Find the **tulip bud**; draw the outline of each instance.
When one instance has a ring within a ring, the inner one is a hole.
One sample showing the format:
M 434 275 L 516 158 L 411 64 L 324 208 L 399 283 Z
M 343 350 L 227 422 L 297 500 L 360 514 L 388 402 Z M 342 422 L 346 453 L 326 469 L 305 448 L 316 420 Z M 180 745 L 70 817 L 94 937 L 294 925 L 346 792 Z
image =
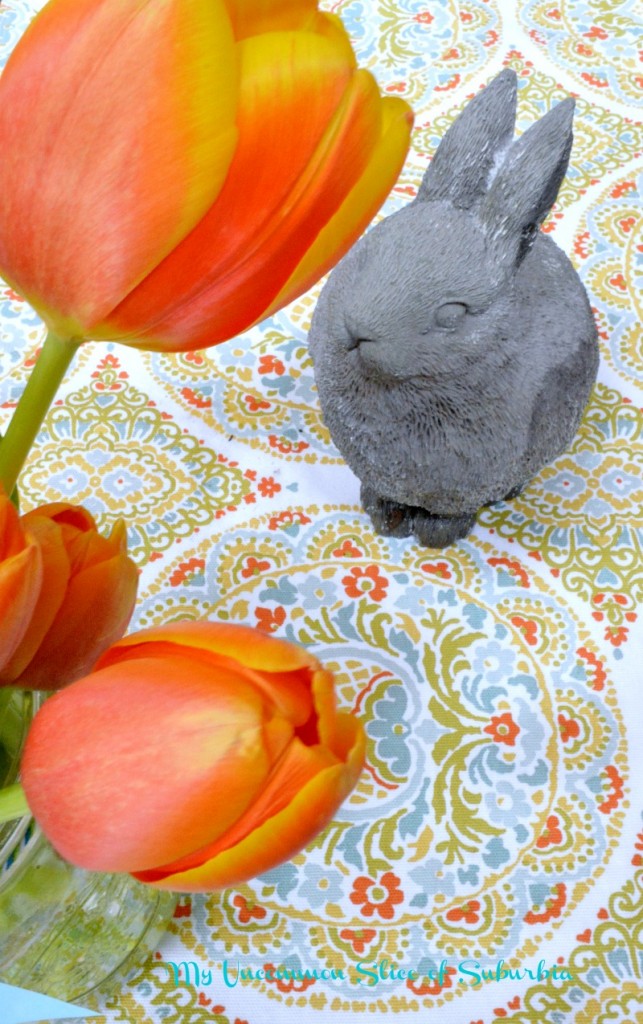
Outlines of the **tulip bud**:
M 246 627 L 217 623 L 178 623 L 132 634 L 106 652 L 89 675 L 51 697 L 38 712 L 28 736 L 21 771 L 23 786 L 31 809 L 46 835 L 62 856 L 83 868 L 128 872 L 147 884 L 178 891 L 206 891 L 244 881 L 292 857 L 323 829 L 355 784 L 363 766 L 365 738 L 360 721 L 336 710 L 332 676 L 304 649 Z
M 8 499 L 0 494 L 0 685 L 47 690 L 57 689 L 87 673 L 103 651 L 123 635 L 133 611 L 137 587 L 137 568 L 127 554 L 124 524 L 118 521 L 108 538 L 98 535 L 93 517 L 84 509 L 64 503 L 45 505 L 19 517 Z
M 407 152 L 412 119 L 409 106 L 397 97 L 382 98 L 370 73 L 357 69 L 347 35 L 336 16 L 318 12 L 315 0 L 117 0 L 51 0 L 35 18 L 11 56 L 0 80 L 0 274 L 34 306 L 55 336 L 67 339 L 114 339 L 140 348 L 175 351 L 212 346 L 246 329 L 306 290 L 347 251 L 374 215 L 395 182 Z

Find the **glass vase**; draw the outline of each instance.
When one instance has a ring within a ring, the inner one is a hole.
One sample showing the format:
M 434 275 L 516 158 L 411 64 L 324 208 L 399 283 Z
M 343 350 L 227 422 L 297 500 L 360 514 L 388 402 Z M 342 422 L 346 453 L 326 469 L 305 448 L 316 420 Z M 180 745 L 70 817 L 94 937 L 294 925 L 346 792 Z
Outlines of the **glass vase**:
M 95 989 L 102 994 L 108 993 L 111 981 L 146 961 L 166 927 L 176 903 L 176 895 L 149 888 L 125 874 L 110 875 L 78 869 L 59 857 L 29 816 L 0 826 L 0 981 L 53 996 L 64 1001 L 78 1002 Z M 22 747 L 39 695 L 19 691 L 0 691 L 0 784 L 7 785 L 16 780 Z

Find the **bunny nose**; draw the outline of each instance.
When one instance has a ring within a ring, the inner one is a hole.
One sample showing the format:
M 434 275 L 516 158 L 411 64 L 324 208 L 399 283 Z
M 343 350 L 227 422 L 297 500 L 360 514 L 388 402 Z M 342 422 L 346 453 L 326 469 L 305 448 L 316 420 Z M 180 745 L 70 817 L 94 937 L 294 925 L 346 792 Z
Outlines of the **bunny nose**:
M 345 319 L 345 325 L 347 334 L 346 345 L 348 351 L 353 350 L 363 344 L 368 344 L 377 340 L 373 335 L 375 333 L 371 331 L 356 318 L 347 316 Z
M 347 346 L 348 351 L 351 351 L 357 348 L 363 344 L 373 343 L 375 339 L 367 337 L 356 337 L 349 335 Z

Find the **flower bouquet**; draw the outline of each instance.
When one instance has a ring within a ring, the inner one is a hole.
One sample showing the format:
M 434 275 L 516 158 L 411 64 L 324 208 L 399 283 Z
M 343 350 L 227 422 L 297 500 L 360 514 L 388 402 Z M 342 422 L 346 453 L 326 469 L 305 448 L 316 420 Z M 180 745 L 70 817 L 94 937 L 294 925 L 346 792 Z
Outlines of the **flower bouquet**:
M 218 344 L 255 324 L 306 290 L 343 255 L 373 217 L 399 173 L 408 145 L 412 117 L 404 101 L 381 97 L 372 75 L 358 68 L 341 21 L 304 0 L 50 0 L 32 21 L 0 77 L 0 275 L 43 319 L 47 337 L 0 444 L 0 778 L 0 820 L 12 843 L 4 864 L 8 876 L 35 835 L 31 815 L 53 846 L 18 899 L 0 897 L 0 923 L 13 935 L 46 904 L 59 904 L 88 908 L 85 871 L 115 873 L 121 897 L 156 936 L 161 913 L 158 891 L 206 891 L 245 880 L 291 857 L 323 829 L 357 781 L 364 759 L 364 733 L 358 720 L 337 710 L 333 680 L 310 652 L 245 625 L 174 621 L 124 636 L 135 606 L 138 571 L 127 551 L 126 527 L 117 521 L 104 536 L 87 510 L 64 502 L 21 510 L 18 497 L 19 475 L 64 375 L 81 345 L 102 340 L 160 352 L 189 351 Z M 38 981 L 65 998 L 81 996 L 101 980 L 96 962 L 64 988 L 61 973 Z M 71 916 L 58 925 L 67 972 L 76 970 Z M 28 957 L 15 958 L 13 975 L 0 965 L 0 979 L 29 986 Z M 88 933 L 103 931 L 114 888 Z M 154 895 L 153 909 L 143 907 L 142 893 Z

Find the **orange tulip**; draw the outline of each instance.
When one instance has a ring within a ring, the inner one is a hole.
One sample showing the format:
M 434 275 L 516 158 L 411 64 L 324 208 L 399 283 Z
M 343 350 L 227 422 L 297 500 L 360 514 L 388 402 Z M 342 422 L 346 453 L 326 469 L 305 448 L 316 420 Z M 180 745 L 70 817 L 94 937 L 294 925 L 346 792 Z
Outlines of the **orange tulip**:
M 21 774 L 27 801 L 46 835 L 64 858 L 87 869 L 129 872 L 145 883 L 177 891 L 204 891 L 241 882 L 292 857 L 323 829 L 355 784 L 364 761 L 364 732 L 356 717 L 336 711 L 332 676 L 305 650 L 247 627 L 215 623 L 179 623 L 131 634 L 104 654 L 92 674 L 54 695 L 37 714 L 27 739 Z
M 372 75 L 359 69 L 339 18 L 318 11 L 316 0 L 79 0 L 50 0 L 13 52 L 0 81 L 0 274 L 29 300 L 56 336 L 72 339 L 114 339 L 140 348 L 178 351 L 214 345 L 253 325 L 307 289 L 343 255 L 370 221 L 394 183 L 407 152 L 412 114 L 401 98 L 381 98 Z
M 123 635 L 133 611 L 137 587 L 137 568 L 127 555 L 124 525 L 118 522 L 108 538 L 98 535 L 93 518 L 85 509 L 62 503 L 43 506 L 19 518 L 9 499 L 0 494 L 0 685 L 49 690 L 61 687 L 86 674 L 102 652 Z

